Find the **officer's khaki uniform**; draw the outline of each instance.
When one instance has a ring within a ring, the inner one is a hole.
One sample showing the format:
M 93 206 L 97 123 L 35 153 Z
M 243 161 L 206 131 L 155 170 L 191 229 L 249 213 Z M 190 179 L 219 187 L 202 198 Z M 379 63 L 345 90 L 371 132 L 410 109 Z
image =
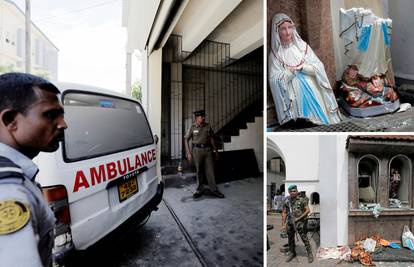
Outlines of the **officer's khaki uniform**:
M 216 191 L 217 188 L 214 175 L 214 171 L 213 150 L 210 141 L 210 137 L 212 137 L 214 133 L 211 127 L 207 122 L 201 125 L 194 123 L 189 129 L 186 135 L 185 134 L 185 139 L 192 139 L 192 152 L 197 172 L 197 191 L 202 192 L 203 188 L 204 177 L 207 177 L 208 184 L 211 191 Z
M 55 216 L 45 201 L 41 190 L 34 180 L 38 170 L 35 164 L 28 158 L 16 150 L 0 142 L 0 266 L 30 266 L 37 267 L 44 266 L 48 267 L 52 265 L 52 250 L 54 239 L 53 231 L 55 224 Z
M 299 196 L 294 199 L 288 197 L 285 202 L 283 208 L 290 217 L 289 200 L 293 212 L 294 218 L 300 217 L 305 211 L 305 207 L 308 206 L 309 199 L 306 197 L 304 198 Z M 296 229 L 302 240 L 306 248 L 308 254 L 312 255 L 312 249 L 309 240 L 307 236 L 307 219 L 305 218 L 300 221 L 296 223 Z M 289 249 L 290 253 L 295 253 L 295 231 L 294 226 L 288 216 L 287 221 L 287 230 Z

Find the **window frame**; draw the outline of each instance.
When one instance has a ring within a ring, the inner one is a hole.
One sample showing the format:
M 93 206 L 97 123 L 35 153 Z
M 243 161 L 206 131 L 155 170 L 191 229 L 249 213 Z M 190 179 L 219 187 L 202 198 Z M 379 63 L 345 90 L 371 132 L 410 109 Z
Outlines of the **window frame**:
M 412 169 L 412 165 L 411 158 L 404 154 L 399 153 L 391 157 L 390 158 L 387 165 L 387 195 L 388 199 L 390 198 L 389 193 L 391 184 L 390 180 L 391 170 L 391 164 L 393 160 L 400 158 L 404 158 L 404 159 L 408 164 L 409 173 L 408 177 L 404 177 L 407 179 L 408 178 L 408 204 L 409 205 L 404 208 L 412 208 L 412 202 L 413 204 L 412 197 L 412 192 L 413 194 L 412 186 L 413 174 Z M 387 208 L 391 208 L 388 202 Z M 402 176 L 401 175 L 401 179 L 405 179 Z M 403 164 L 405 163 L 404 161 Z
M 375 195 L 374 202 L 372 203 L 378 203 L 378 188 L 380 181 L 380 166 L 381 161 L 375 155 L 371 154 L 362 154 L 358 159 L 356 163 L 356 177 L 357 201 L 357 209 L 359 209 L 359 207 L 362 202 L 360 202 L 359 193 L 359 175 L 360 177 L 359 171 L 359 167 L 362 160 L 366 158 L 370 159 L 374 161 L 375 161 L 376 165 L 377 179 L 375 188 L 373 187 L 372 187 L 374 191 Z
M 72 94 L 74 93 L 91 95 L 98 96 L 109 97 L 132 102 L 140 107 L 144 115 L 145 121 L 150 131 L 152 141 L 146 144 L 143 144 L 138 146 L 134 146 L 123 149 L 115 150 L 110 152 L 95 154 L 97 155 L 80 157 L 72 159 L 66 156 L 66 149 L 64 144 L 62 144 L 62 157 L 65 163 L 70 163 L 77 162 L 89 159 L 98 158 L 106 155 L 110 155 L 146 146 L 156 143 L 154 141 L 154 135 L 151 128 L 147 117 L 145 112 L 140 103 L 136 100 L 109 94 L 96 92 L 86 91 L 73 89 L 69 89 L 64 91 L 61 95 L 61 101 L 64 108 L 64 97 L 68 94 Z

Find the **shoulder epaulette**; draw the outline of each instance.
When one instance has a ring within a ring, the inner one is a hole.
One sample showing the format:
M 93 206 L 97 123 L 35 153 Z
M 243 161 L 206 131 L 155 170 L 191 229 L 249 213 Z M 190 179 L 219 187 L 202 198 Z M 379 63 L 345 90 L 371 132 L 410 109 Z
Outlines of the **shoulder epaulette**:
M 14 178 L 12 177 L 19 178 L 24 178 L 23 174 L 23 170 L 19 166 L 14 163 L 9 159 L 5 157 L 1 156 L 0 157 L 0 179 L 5 178 Z

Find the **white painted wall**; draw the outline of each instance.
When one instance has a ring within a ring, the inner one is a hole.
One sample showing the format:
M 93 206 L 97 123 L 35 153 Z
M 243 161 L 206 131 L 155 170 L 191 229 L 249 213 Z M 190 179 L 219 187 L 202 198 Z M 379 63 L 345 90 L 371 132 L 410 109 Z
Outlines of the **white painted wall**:
M 128 36 L 126 47 L 126 52 L 131 52 L 135 49 L 138 49 L 143 52 L 146 48 L 147 41 L 150 35 L 151 31 L 157 12 L 160 2 L 160 0 L 145 1 L 143 0 L 123 0 L 123 7 L 122 26 L 126 27 Z
M 348 153 L 346 149 L 346 145 L 347 135 L 337 135 L 337 177 L 337 198 L 338 200 L 336 213 L 337 217 L 337 245 L 348 245 Z M 321 183 L 321 187 L 325 186 Z
M 209 35 L 207 39 L 219 42 L 231 44 L 230 57 L 233 58 L 238 59 L 249 53 L 259 47 L 263 45 L 263 0 L 246 0 L 241 2 L 223 22 L 215 29 L 213 33 Z
M 414 80 L 414 55 L 413 51 L 414 45 L 414 21 L 413 17 L 414 5 L 414 1 L 410 0 L 400 0 L 396 1 L 388 1 L 389 16 L 393 21 L 393 27 L 392 31 L 393 33 L 391 41 L 391 52 L 395 76 L 402 78 Z
M 319 155 L 319 159 L 321 166 L 319 175 L 320 181 L 320 219 L 321 217 L 320 225 L 321 233 L 320 238 L 321 247 L 335 247 L 337 243 L 338 219 L 336 213 L 338 205 L 337 190 L 338 190 L 337 169 L 337 140 L 336 136 L 329 135 L 319 136 L 321 153 Z
M 286 135 L 268 136 L 268 139 L 272 140 L 281 150 L 286 169 L 286 181 L 292 181 L 299 180 L 316 181 L 318 180 L 319 172 L 319 160 L 318 156 L 320 148 L 318 136 L 312 135 L 301 135 L 292 134 Z
M 192 0 L 187 5 L 181 17 L 173 31 L 173 33 L 183 36 L 182 50 L 185 51 L 191 52 L 215 29 L 237 6 L 242 0 L 228 0 L 224 1 L 220 0 Z
M 160 166 L 161 162 L 161 141 L 162 143 L 161 134 L 161 88 L 162 53 L 162 49 L 154 50 L 149 56 L 147 60 L 147 66 L 143 65 L 143 69 L 147 69 L 147 79 L 145 85 L 146 85 L 143 89 L 143 95 L 146 95 L 146 112 L 153 134 L 156 134 L 159 138 L 157 149 L 158 160 L 157 161 L 157 175 L 161 180 L 161 170 Z
M 247 123 L 247 129 L 240 129 L 240 136 L 231 136 L 231 143 L 224 143 L 224 151 L 238 150 L 245 149 L 254 149 L 255 154 L 258 166 L 260 171 L 262 172 L 264 171 L 263 160 L 263 117 L 256 117 L 254 123 Z

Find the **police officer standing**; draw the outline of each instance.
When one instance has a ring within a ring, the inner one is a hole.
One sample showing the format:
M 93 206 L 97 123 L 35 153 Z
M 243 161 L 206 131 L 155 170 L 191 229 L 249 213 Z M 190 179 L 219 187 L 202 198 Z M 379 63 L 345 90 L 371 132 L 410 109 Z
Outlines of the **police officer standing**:
M 210 125 L 205 120 L 205 113 L 203 109 L 198 111 L 194 112 L 195 118 L 195 123 L 192 124 L 185 136 L 184 135 L 187 158 L 190 162 L 194 159 L 197 172 L 197 187 L 196 191 L 193 195 L 194 198 L 200 198 L 204 193 L 203 182 L 206 175 L 208 183 L 212 195 L 220 198 L 224 198 L 224 196 L 217 188 L 214 175 L 213 151 L 215 155 L 218 159 L 218 152 L 215 145 L 213 137 L 213 131 Z M 192 149 L 190 149 L 190 139 L 192 139 Z
M 308 256 L 308 262 L 312 264 L 313 260 L 312 249 L 309 241 L 307 235 L 307 217 L 310 211 L 308 204 L 309 201 L 307 197 L 300 196 L 296 185 L 292 185 L 288 187 L 289 196 L 286 200 L 283 206 L 282 217 L 282 231 L 286 231 L 288 236 L 289 254 L 288 259 L 287 257 L 286 262 L 290 262 L 296 256 L 295 245 L 295 233 L 299 234 L 306 248 Z
M 53 231 L 55 224 L 55 216 L 44 199 L 40 185 L 35 182 L 35 177 L 38 172 L 38 167 L 31 161 L 40 151 L 47 152 L 52 152 L 57 150 L 63 137 L 63 130 L 67 128 L 63 115 L 63 107 L 58 98 L 59 90 L 52 84 L 46 80 L 33 75 L 21 73 L 7 73 L 0 76 L 0 228 L 0 261 L 2 266 L 52 266 L 52 249 L 54 240 Z

